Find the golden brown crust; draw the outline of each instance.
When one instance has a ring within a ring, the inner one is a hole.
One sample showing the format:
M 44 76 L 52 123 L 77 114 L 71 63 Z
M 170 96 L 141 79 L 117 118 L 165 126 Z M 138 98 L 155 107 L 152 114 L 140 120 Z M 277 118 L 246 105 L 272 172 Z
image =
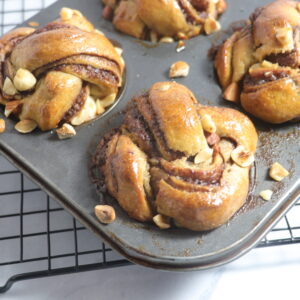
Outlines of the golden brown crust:
M 201 123 L 197 114 L 197 111 L 195 107 L 195 97 L 187 88 L 174 82 L 160 82 L 153 85 L 150 89 L 148 98 L 148 102 L 152 109 L 160 130 L 163 134 L 168 148 L 169 148 L 173 151 L 178 151 L 184 153 L 185 156 L 192 156 L 198 153 L 201 149 L 207 145 L 203 132 Z
M 106 185 L 111 194 L 117 199 L 121 207 L 132 217 L 140 221 L 147 221 L 151 220 L 153 216 L 150 205 L 147 199 L 147 195 L 144 186 L 147 179 L 148 167 L 146 156 L 127 136 L 116 134 L 109 143 L 107 153 L 107 160 L 104 168 Z
M 215 67 L 221 84 L 224 90 L 232 84 L 239 84 L 242 90 L 241 95 L 241 104 L 245 110 L 259 118 L 271 123 L 281 123 L 299 118 L 300 114 L 299 104 L 300 100 L 298 90 L 298 72 L 300 64 L 300 46 L 299 37 L 300 33 L 299 26 L 300 19 L 299 2 L 290 0 L 278 0 L 256 10 L 250 18 L 250 25 L 236 32 L 219 48 L 215 61 Z M 223 96 L 229 100 L 233 100 L 226 90 Z M 258 69 L 254 73 L 253 69 Z
M 238 145 L 242 145 L 246 150 L 252 153 L 255 153 L 258 138 L 256 130 L 253 124 L 250 119 L 240 112 L 236 110 L 228 108 L 224 108 L 209 106 L 198 106 L 198 112 L 200 116 L 204 116 L 206 114 L 210 115 L 216 125 L 216 133 L 222 138 L 227 138 L 232 140 Z
M 176 184 L 162 180 L 159 182 L 159 191 L 156 200 L 158 212 L 171 217 L 175 219 L 177 224 L 183 227 L 200 231 L 213 229 L 225 223 L 244 203 L 248 192 L 249 180 L 249 172 L 248 168 L 242 168 L 234 164 L 226 167 L 221 178 L 220 185 L 211 191 L 210 190 L 198 192 L 177 188 Z
M 212 0 L 196 0 L 192 1 L 184 0 L 171 0 L 167 1 L 155 0 L 132 0 L 130 1 L 122 0 L 116 3 L 115 1 L 107 1 L 103 0 L 105 6 L 104 10 L 114 11 L 113 22 L 115 28 L 125 33 L 133 36 L 137 38 L 147 38 L 146 31 L 154 33 L 159 37 L 168 36 L 168 37 L 181 38 L 180 35 L 183 35 L 188 38 L 200 34 L 202 27 L 205 23 L 206 19 L 217 19 L 219 15 L 223 13 L 226 8 L 226 4 L 225 0 L 221 0 L 217 2 Z
M 230 156 L 233 150 L 242 148 L 245 155 L 254 156 L 257 140 L 257 134 L 253 125 L 249 119 L 241 113 L 231 109 L 203 106 L 197 103 L 192 93 L 185 87 L 174 82 L 163 82 L 154 84 L 145 94 L 133 99 L 120 131 L 111 137 L 106 137 L 100 142 L 97 153 L 97 158 L 102 152 L 98 165 L 104 176 L 108 192 L 117 199 L 120 204 L 130 216 L 138 220 L 143 220 L 135 209 L 131 206 L 137 201 L 136 207 L 143 207 L 138 209 L 144 215 L 144 207 L 148 204 L 152 209 L 152 215 L 158 213 L 174 219 L 175 223 L 183 227 L 193 230 L 206 230 L 215 228 L 226 222 L 245 202 L 249 186 L 249 172 L 250 164 L 240 168 Z M 204 132 L 200 120 L 207 118 L 211 120 L 217 129 L 214 133 Z M 151 196 L 152 202 L 145 196 L 147 191 Z
M 31 95 L 23 99 L 23 103 L 22 110 L 19 116 L 20 120 L 29 119 L 34 120 L 39 126 L 41 130 L 49 130 L 57 127 L 59 123 L 63 118 L 66 113 L 72 106 L 75 100 L 79 94 L 82 88 L 82 82 L 78 77 L 61 72 L 53 71 L 48 73 L 39 83 L 34 93 Z
M 75 117 L 84 106 L 85 102 L 89 95 L 89 89 L 81 90 L 87 83 L 97 90 L 97 96 L 101 99 L 111 95 L 116 95 L 122 83 L 122 77 L 124 66 L 124 62 L 110 41 L 102 34 L 94 30 L 94 26 L 78 11 L 66 8 L 62 8 L 61 13 L 61 18 L 48 24 L 44 27 L 36 30 L 29 28 L 23 28 L 17 29 L 3 36 L 0 41 L 0 53 L 3 59 L 3 66 L 1 72 L 0 84 L 1 92 L 0 103 L 5 104 L 9 101 L 17 99 L 22 99 L 23 104 L 17 116 L 21 119 L 30 119 L 36 121 L 41 130 L 48 130 L 57 127 L 63 119 L 71 121 L 71 117 Z M 9 78 L 12 82 L 19 69 L 24 70 L 38 82 L 26 90 L 18 91 L 13 95 L 7 95 L 3 89 L 4 79 Z

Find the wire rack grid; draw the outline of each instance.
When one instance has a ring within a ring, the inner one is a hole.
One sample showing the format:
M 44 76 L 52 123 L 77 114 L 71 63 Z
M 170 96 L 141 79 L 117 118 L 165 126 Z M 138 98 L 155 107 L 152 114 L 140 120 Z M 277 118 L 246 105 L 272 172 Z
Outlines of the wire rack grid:
M 0 294 L 6 291 L 17 281 L 28 279 L 84 271 L 128 265 L 129 262 L 112 250 L 86 229 L 53 200 L 0 155 Z M 0 31 L 1 35 L 54 2 L 56 0 L 0 0 Z M 258 247 L 288 244 L 300 242 L 300 200 L 293 208 L 260 243 Z

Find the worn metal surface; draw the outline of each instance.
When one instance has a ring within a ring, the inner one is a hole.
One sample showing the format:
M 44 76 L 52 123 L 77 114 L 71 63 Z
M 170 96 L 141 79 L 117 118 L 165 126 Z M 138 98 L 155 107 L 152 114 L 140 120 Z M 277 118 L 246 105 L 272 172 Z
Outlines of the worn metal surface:
M 59 141 L 53 132 L 36 132 L 26 135 L 21 135 L 13 129 L 14 121 L 6 120 L 7 130 L 0 137 L 0 151 L 18 167 L 28 175 L 84 224 L 126 257 L 134 262 L 157 268 L 185 270 L 210 267 L 225 263 L 241 255 L 253 247 L 296 200 L 300 193 L 300 178 L 299 123 L 280 126 L 271 126 L 252 118 L 259 132 L 260 141 L 258 147 L 255 172 L 253 178 L 253 187 L 246 204 L 229 223 L 213 231 L 202 233 L 179 229 L 162 231 L 151 225 L 138 223 L 128 217 L 111 198 L 106 200 L 116 208 L 117 220 L 108 226 L 100 224 L 94 216 L 93 211 L 95 205 L 102 201 L 91 182 L 88 173 L 89 158 L 101 136 L 110 129 L 120 125 L 122 117 L 121 112 L 133 95 L 147 89 L 156 81 L 167 80 L 169 65 L 178 60 L 183 60 L 189 63 L 191 67 L 189 77 L 177 80 L 191 89 L 201 103 L 222 106 L 231 106 L 221 98 L 221 90 L 217 83 L 212 66 L 207 54 L 212 44 L 223 37 L 221 32 L 210 37 L 200 36 L 187 41 L 187 47 L 183 52 L 177 53 L 174 44 L 163 44 L 156 47 L 148 47 L 132 38 L 114 31 L 110 22 L 101 19 L 101 6 L 98 0 L 81 1 L 77 0 L 63 0 L 46 9 L 32 19 L 42 25 L 56 18 L 61 7 L 66 6 L 81 10 L 90 20 L 110 38 L 119 42 L 123 48 L 127 68 L 125 89 L 117 104 L 105 115 L 88 125 L 84 125 L 77 129 L 77 136 L 69 140 Z M 227 28 L 232 22 L 247 18 L 254 8 L 270 1 L 253 0 L 249 1 L 231 0 L 227 11 L 220 20 L 223 28 Z M 278 161 L 290 170 L 290 176 L 280 183 L 270 180 L 267 175 L 268 168 L 274 161 Z M 272 201 L 265 202 L 258 198 L 258 193 L 264 189 L 271 189 L 275 191 Z

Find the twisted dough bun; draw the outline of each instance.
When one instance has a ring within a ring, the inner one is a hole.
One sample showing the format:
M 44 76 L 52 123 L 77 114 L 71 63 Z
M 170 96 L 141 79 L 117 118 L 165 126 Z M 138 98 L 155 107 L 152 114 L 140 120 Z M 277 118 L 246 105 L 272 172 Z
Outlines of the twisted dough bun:
M 238 101 L 239 93 L 241 104 L 245 110 L 259 118 L 271 123 L 282 123 L 288 121 L 295 120 L 300 117 L 300 89 L 299 85 L 300 75 L 299 71 L 300 61 L 299 25 L 300 19 L 300 7 L 299 2 L 287 0 L 278 0 L 264 7 L 256 9 L 250 19 L 250 24 L 242 29 L 234 33 L 219 49 L 215 61 L 215 65 L 220 82 L 224 90 L 224 97 L 233 101 Z
M 94 158 L 94 165 L 101 171 L 103 183 L 108 192 L 117 200 L 122 208 L 133 218 L 140 221 L 150 221 L 158 213 L 173 220 L 179 226 L 194 230 L 207 230 L 215 228 L 226 222 L 245 202 L 249 187 L 249 171 L 256 150 L 257 136 L 256 130 L 251 122 L 246 116 L 235 110 L 224 108 L 203 106 L 198 104 L 192 92 L 182 85 L 172 82 L 160 82 L 155 84 L 144 94 L 133 99 L 126 113 L 123 125 L 103 138 L 98 145 Z M 237 153 L 241 149 L 236 158 L 232 153 Z M 214 131 L 210 133 L 202 128 Z
M 1 66 L 0 85 L 1 90 L 0 103 L 10 107 L 17 103 L 12 112 L 22 120 L 34 120 L 41 130 L 49 130 L 58 126 L 62 123 L 67 122 L 77 125 L 89 120 L 97 115 L 96 108 L 96 99 L 98 99 L 103 113 L 105 106 L 102 101 L 108 97 L 115 98 L 122 83 L 122 75 L 124 67 L 123 60 L 109 40 L 101 33 L 95 30 L 93 26 L 79 11 L 63 8 L 61 12 L 61 18 L 40 29 L 35 30 L 31 28 L 19 28 L 12 31 L 0 39 Z M 37 83 L 23 91 L 22 84 L 27 82 L 28 77 L 37 79 Z M 18 90 L 7 93 L 6 81 L 12 82 Z
M 160 37 L 166 36 L 180 39 L 184 37 L 189 38 L 194 36 L 200 34 L 204 26 L 210 27 L 214 27 L 212 31 L 216 31 L 215 27 L 220 25 L 215 20 L 226 10 L 226 4 L 225 0 L 171 0 L 167 1 L 157 0 L 103 0 L 105 5 L 104 14 L 107 13 L 106 17 L 112 17 L 115 28 L 122 32 L 140 39 L 150 39 L 150 30 L 152 39 L 154 34 Z M 112 16 L 109 12 L 109 10 L 113 11 Z M 206 19 L 207 21 L 205 26 Z

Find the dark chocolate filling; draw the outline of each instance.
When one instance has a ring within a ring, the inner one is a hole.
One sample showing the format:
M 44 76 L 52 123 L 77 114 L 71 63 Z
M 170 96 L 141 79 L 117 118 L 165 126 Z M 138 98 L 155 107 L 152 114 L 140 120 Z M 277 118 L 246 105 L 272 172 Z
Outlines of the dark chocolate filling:
M 67 111 L 62 119 L 59 124 L 60 126 L 64 123 L 69 122 L 74 115 L 80 111 L 84 104 L 86 100 L 87 96 L 87 88 L 85 85 L 81 90 L 80 92 L 73 103 L 73 104 L 69 110 Z
M 279 70 L 269 70 L 271 71 L 267 71 L 263 72 L 257 76 L 254 77 L 249 74 L 246 75 L 244 81 L 244 85 L 247 86 L 252 86 L 264 84 L 273 81 L 278 80 L 284 78 L 289 77 L 289 73 L 285 71 Z
M 85 72 L 89 78 L 94 79 L 98 79 L 98 80 L 110 82 L 112 84 L 117 85 L 119 80 L 118 79 L 116 75 L 112 72 L 107 70 L 101 70 L 97 68 L 95 68 L 89 65 L 67 64 L 63 64 L 53 68 L 53 70 L 60 71 L 64 71 L 64 67 L 69 66 L 71 67 L 74 72 L 80 75 L 80 73 Z
M 276 54 L 272 54 L 266 57 L 266 61 L 267 60 L 273 63 L 277 63 L 281 66 L 288 66 L 292 68 L 298 68 L 300 63 L 300 59 L 299 50 L 297 49 L 291 50 L 293 51 L 282 53 Z
M 184 156 L 184 153 L 183 153 L 179 151 L 174 151 L 170 149 L 169 148 L 167 144 L 166 139 L 163 132 L 160 129 L 156 114 L 155 113 L 149 101 L 149 94 L 141 96 L 144 100 L 140 99 L 139 101 L 143 101 L 145 105 L 145 109 L 147 109 L 151 115 L 152 117 L 149 124 L 147 120 L 144 120 L 148 123 L 148 127 L 152 133 L 154 137 L 159 140 L 160 144 L 160 145 L 163 149 L 163 151 L 169 154 L 172 158 L 172 160 L 180 158 Z
M 124 125 L 127 131 L 132 134 L 131 138 L 135 140 L 132 141 L 135 143 L 145 152 L 151 157 L 157 156 L 158 152 L 156 148 L 156 142 L 146 122 L 143 117 L 139 112 L 135 104 L 133 104 L 126 113 L 124 121 Z

